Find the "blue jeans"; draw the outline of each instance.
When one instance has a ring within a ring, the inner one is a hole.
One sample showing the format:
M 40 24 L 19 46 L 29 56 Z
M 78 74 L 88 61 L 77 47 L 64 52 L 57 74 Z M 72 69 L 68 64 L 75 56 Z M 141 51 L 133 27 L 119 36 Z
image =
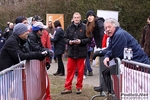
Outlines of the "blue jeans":
M 87 55 L 86 60 L 85 64 L 86 63 L 85 65 L 86 69 L 90 72 L 92 72 L 92 69 L 90 63 L 89 55 Z

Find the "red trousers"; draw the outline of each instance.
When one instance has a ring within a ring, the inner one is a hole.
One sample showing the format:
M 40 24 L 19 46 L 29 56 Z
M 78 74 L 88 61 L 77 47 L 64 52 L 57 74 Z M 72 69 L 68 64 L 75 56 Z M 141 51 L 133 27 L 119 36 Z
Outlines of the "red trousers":
M 84 72 L 85 62 L 85 58 L 78 58 L 76 59 L 72 58 L 68 58 L 67 69 L 67 73 L 65 85 L 65 87 L 64 85 L 65 89 L 67 89 L 71 90 L 72 88 L 72 81 L 74 77 L 76 69 L 78 70 L 77 82 L 76 83 L 76 88 L 81 89 L 82 89 L 82 85 Z
M 46 95 L 44 99 L 45 100 L 51 100 L 50 91 L 50 83 L 49 78 L 47 73 L 46 76 Z

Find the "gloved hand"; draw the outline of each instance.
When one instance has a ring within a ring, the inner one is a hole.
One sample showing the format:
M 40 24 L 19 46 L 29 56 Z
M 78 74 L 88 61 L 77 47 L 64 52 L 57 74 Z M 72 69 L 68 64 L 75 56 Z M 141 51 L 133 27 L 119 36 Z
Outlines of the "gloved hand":
M 46 62 L 46 66 L 47 70 L 49 69 L 51 65 L 50 64 L 49 62 Z
M 94 61 L 96 57 L 99 56 L 101 57 L 105 55 L 102 54 L 102 50 L 94 52 L 92 60 L 93 59 Z
M 54 53 L 53 54 L 53 50 L 48 50 L 48 55 L 51 59 L 52 58 Z
M 41 61 L 45 59 L 46 56 L 47 55 L 41 52 L 37 52 L 36 55 L 37 55 L 37 59 Z

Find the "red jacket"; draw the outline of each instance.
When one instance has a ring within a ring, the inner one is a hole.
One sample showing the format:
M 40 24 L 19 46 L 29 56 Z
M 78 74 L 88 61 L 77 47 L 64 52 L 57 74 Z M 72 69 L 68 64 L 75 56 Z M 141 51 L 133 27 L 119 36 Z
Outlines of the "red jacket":
M 49 35 L 47 31 L 45 30 L 43 30 L 43 35 L 42 33 L 41 40 L 42 44 L 44 47 L 45 48 L 51 49 L 51 44 Z M 46 62 L 50 62 L 49 58 L 47 56 L 46 61 Z
M 108 38 L 107 34 L 105 34 L 103 35 L 102 44 L 102 48 L 106 48 L 107 46 L 107 38 Z

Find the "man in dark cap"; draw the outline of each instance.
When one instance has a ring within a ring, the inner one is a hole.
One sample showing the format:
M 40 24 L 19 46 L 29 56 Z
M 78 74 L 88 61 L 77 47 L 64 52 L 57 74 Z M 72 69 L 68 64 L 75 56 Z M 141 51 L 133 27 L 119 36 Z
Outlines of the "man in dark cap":
M 36 15 L 34 17 L 33 15 L 32 21 L 35 21 L 42 22 L 43 20 L 40 16 Z
M 16 24 L 20 23 L 27 24 L 28 24 L 28 23 L 27 19 L 23 16 L 18 16 L 15 21 Z
M 13 33 L 4 45 L 1 51 L 0 58 L 0 71 L 1 71 L 16 64 L 20 62 L 20 60 L 27 60 L 36 59 L 41 60 L 46 59 L 44 58 L 48 55 L 42 53 L 42 52 L 37 51 L 31 52 L 26 51 L 26 48 L 23 46 L 26 41 L 28 34 L 29 33 L 28 30 L 27 26 L 22 23 L 19 23 L 14 26 L 14 28 Z

